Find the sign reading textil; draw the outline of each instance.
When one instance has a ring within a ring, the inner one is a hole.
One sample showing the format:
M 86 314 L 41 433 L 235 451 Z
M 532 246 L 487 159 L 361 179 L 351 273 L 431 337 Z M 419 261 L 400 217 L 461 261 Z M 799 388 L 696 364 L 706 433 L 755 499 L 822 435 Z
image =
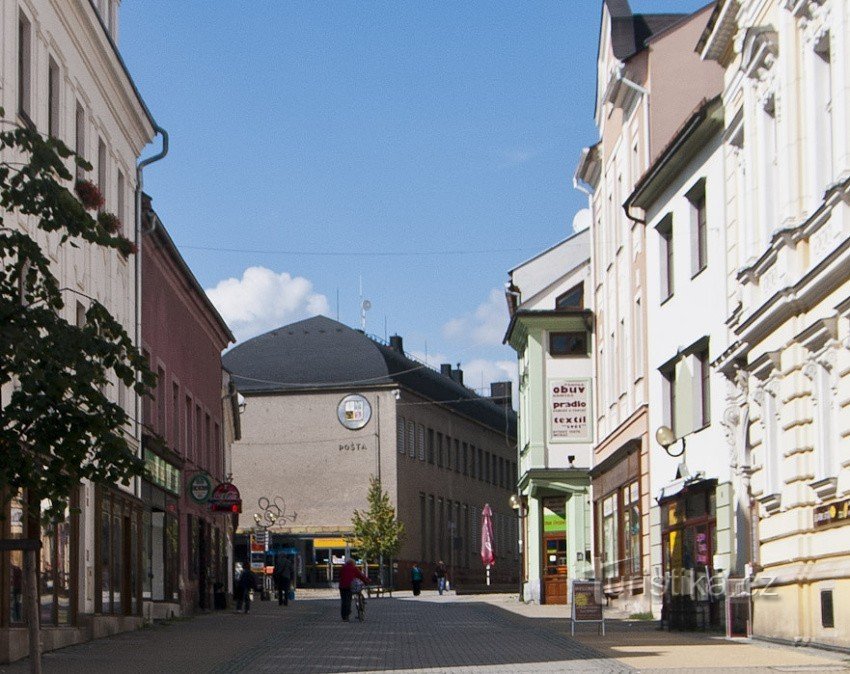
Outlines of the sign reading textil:
M 550 440 L 558 442 L 592 442 L 590 419 L 591 382 L 587 379 L 549 379 L 550 416 Z

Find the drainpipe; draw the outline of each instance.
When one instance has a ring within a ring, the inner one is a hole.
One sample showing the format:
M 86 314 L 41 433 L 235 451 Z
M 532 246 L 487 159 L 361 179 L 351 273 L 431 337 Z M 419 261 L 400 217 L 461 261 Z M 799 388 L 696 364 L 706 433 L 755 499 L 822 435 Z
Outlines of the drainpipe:
M 135 243 L 136 247 L 135 264 L 135 322 L 134 331 L 136 348 L 141 352 L 142 348 L 141 318 L 142 262 L 142 211 L 143 171 L 145 167 L 165 157 L 168 153 L 169 139 L 168 132 L 154 123 L 154 132 L 162 137 L 162 148 L 159 153 L 140 161 L 137 165 L 136 172 L 135 217 Z M 135 438 L 141 455 L 142 438 L 141 411 L 141 396 L 135 395 Z M 140 482 L 136 480 L 137 488 L 140 491 Z

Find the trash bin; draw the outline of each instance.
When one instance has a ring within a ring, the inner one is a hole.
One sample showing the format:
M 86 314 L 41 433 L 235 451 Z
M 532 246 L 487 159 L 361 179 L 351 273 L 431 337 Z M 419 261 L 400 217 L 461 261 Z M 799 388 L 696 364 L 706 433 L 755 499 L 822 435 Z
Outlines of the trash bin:
M 225 610 L 227 607 L 227 598 L 223 583 L 217 581 L 214 585 L 214 600 L 213 605 L 215 610 Z

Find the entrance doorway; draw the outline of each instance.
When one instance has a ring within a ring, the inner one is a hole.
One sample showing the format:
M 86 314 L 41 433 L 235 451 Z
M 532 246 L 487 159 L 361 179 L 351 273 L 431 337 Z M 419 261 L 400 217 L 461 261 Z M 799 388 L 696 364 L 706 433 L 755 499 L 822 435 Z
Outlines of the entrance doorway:
M 545 604 L 567 604 L 567 577 L 568 573 L 567 560 L 566 501 L 563 497 L 551 497 L 543 500 L 543 591 L 543 599 Z

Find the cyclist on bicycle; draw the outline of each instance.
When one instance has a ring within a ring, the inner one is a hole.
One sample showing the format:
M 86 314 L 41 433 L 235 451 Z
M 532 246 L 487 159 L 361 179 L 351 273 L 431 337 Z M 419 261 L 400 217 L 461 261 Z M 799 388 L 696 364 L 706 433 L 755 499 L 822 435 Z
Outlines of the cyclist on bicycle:
M 352 583 L 357 579 L 367 585 L 371 582 L 369 578 L 358 570 L 353 559 L 347 558 L 341 570 L 339 582 L 339 587 L 341 602 L 341 612 L 342 620 L 348 622 L 351 611 L 352 587 Z

